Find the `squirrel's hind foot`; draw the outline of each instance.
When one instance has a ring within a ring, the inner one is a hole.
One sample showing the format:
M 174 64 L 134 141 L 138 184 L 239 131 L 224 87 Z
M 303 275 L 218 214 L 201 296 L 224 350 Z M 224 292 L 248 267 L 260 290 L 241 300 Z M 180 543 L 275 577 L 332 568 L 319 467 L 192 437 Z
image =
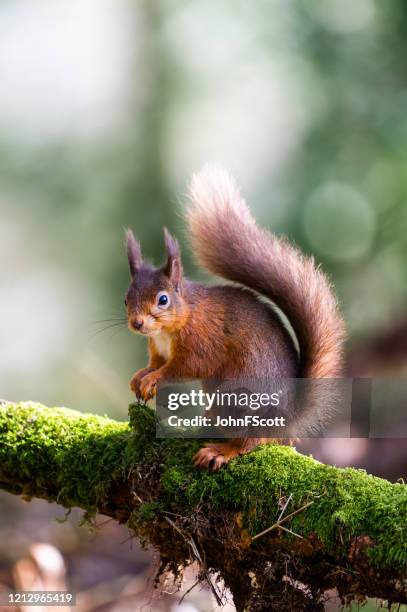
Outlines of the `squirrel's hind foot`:
M 220 443 L 218 444 L 208 444 L 203 447 L 194 455 L 193 460 L 195 467 L 203 469 L 208 469 L 211 471 L 216 471 L 218 470 L 232 459 L 240 454 L 238 449 L 227 443 Z

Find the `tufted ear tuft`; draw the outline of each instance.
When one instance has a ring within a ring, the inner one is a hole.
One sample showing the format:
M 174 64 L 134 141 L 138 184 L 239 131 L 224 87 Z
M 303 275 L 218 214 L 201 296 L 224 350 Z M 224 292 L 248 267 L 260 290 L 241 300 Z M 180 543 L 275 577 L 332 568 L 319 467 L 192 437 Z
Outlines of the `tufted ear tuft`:
M 177 292 L 182 292 L 182 287 L 183 273 L 181 259 L 180 248 L 177 239 L 170 234 L 166 228 L 164 228 L 164 238 L 167 255 L 167 262 L 163 268 L 163 272 L 174 286 Z
M 142 257 L 140 245 L 136 239 L 131 229 L 127 229 L 125 233 L 126 247 L 129 264 L 130 271 L 132 279 L 136 275 L 142 264 Z

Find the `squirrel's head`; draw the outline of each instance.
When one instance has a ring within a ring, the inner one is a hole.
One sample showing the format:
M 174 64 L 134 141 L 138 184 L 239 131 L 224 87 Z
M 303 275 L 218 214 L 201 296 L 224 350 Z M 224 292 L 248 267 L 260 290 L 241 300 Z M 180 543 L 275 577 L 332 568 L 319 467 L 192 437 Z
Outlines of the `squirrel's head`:
M 126 231 L 126 245 L 131 277 L 131 282 L 126 294 L 125 303 L 129 329 L 147 336 L 152 336 L 162 331 L 171 332 L 182 327 L 186 320 L 188 313 L 188 306 L 183 296 L 183 273 L 179 246 L 178 241 L 164 228 L 164 237 L 167 256 L 167 262 L 160 268 L 156 268 L 143 261 L 140 246 L 130 229 Z

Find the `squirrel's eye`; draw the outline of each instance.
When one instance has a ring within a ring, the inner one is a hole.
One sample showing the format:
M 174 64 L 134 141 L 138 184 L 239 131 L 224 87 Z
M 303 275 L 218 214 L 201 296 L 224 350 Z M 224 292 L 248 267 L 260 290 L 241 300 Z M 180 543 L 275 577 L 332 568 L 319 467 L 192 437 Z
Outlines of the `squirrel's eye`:
M 162 307 L 164 307 L 168 305 L 169 303 L 169 298 L 167 294 L 166 293 L 162 293 L 158 298 L 158 305 Z
M 124 304 L 127 308 L 127 299 L 124 300 Z

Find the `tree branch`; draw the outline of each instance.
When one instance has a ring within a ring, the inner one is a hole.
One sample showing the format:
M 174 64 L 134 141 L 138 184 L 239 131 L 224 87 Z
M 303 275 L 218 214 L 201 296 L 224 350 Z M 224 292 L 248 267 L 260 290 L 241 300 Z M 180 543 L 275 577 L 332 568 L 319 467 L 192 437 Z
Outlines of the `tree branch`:
M 63 408 L 46 408 L 39 404 L 2 402 L 0 406 L 0 487 L 12 493 L 54 501 L 66 507 L 79 506 L 89 515 L 98 511 L 128 524 L 138 538 L 153 545 L 161 552 L 162 568 L 179 573 L 179 567 L 200 558 L 201 580 L 211 580 L 209 573 L 219 572 L 232 592 L 237 610 L 292 610 L 322 610 L 324 596 L 335 587 L 344 602 L 366 596 L 380 597 L 393 602 L 407 603 L 407 547 L 406 542 L 407 488 L 404 484 L 393 484 L 352 468 L 342 469 L 322 464 L 287 447 L 268 445 L 230 463 L 228 467 L 215 474 L 194 470 L 191 461 L 200 441 L 156 439 L 154 415 L 148 407 L 136 405 L 130 407 L 130 424 L 116 422 L 105 417 L 83 414 Z M 253 540 L 253 536 L 264 531 L 264 535 Z

